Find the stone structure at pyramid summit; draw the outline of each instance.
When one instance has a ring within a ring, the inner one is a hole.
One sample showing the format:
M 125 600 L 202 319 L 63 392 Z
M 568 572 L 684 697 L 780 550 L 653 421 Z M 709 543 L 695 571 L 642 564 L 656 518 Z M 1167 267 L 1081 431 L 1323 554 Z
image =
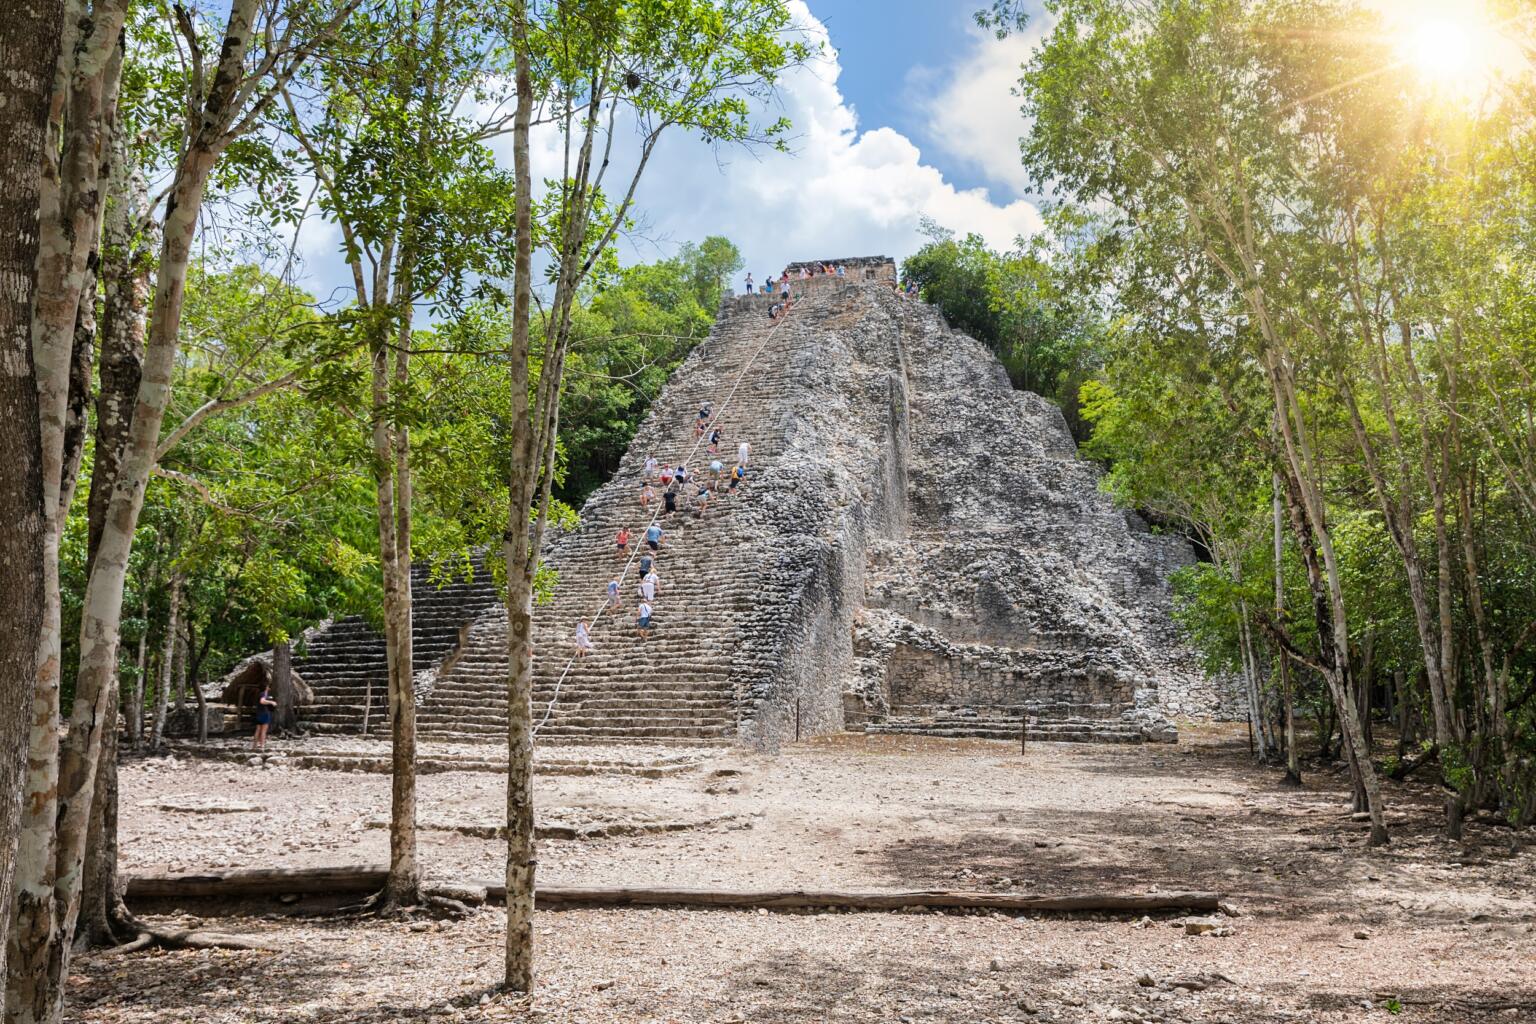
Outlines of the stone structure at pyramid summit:
M 879 256 L 791 265 L 792 311 L 771 321 L 769 296 L 729 297 L 710 336 L 692 352 L 659 395 L 613 477 L 586 501 L 577 527 L 549 541 L 545 556 L 559 578 L 552 598 L 535 610 L 534 716 L 540 741 L 742 742 L 764 748 L 836 730 L 1007 738 L 1132 742 L 1176 740 L 1175 718 L 1242 718 L 1239 687 L 1204 674 L 1174 626 L 1169 574 L 1195 557 L 1184 538 L 1154 532 L 1098 489 L 1099 469 L 1080 458 L 1060 411 L 1050 401 L 1012 388 L 1002 367 L 979 343 L 950 329 L 934 307 L 895 294 L 895 262 Z M 419 728 L 424 738 L 498 740 L 505 736 L 506 618 L 479 568 L 478 577 L 441 591 L 417 581 L 417 631 L 436 630 L 428 646 L 418 635 Z M 714 460 L 729 474 L 743 440 L 751 447 L 744 485 L 661 517 L 660 588 L 648 637 L 634 628 L 638 564 L 615 557 L 615 533 L 626 525 L 639 545 L 652 516 L 637 501 L 648 456 L 707 480 Z M 295 661 L 317 702 L 299 714 L 319 727 L 355 731 L 362 723 L 362 690 L 383 698 L 383 639 L 357 620 L 311 631 L 308 659 Z M 713 457 L 695 435 L 695 417 L 707 401 L 725 437 Z M 575 625 L 591 621 L 591 654 L 573 659 Z M 621 612 L 608 615 L 605 588 L 620 572 Z M 845 276 L 797 276 L 822 263 L 845 266 Z M 352 671 L 323 658 L 353 660 Z

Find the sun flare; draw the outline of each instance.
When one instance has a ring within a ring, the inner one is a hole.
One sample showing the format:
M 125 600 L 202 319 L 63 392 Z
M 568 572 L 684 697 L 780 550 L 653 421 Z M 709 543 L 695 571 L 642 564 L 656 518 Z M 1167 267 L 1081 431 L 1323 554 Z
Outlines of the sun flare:
M 1421 80 L 1426 86 L 1474 97 L 1484 94 L 1497 80 L 1524 72 L 1528 66 L 1520 47 L 1514 40 L 1510 25 L 1498 23 L 1480 3 L 1428 0 L 1418 3 L 1409 2 L 1394 3 L 1387 12 L 1401 67 Z
M 1432 19 L 1424 22 L 1408 33 L 1402 44 L 1403 56 L 1408 63 L 1427 78 L 1444 81 L 1464 78 L 1473 73 L 1477 63 L 1477 48 L 1472 31 L 1466 25 L 1446 19 Z

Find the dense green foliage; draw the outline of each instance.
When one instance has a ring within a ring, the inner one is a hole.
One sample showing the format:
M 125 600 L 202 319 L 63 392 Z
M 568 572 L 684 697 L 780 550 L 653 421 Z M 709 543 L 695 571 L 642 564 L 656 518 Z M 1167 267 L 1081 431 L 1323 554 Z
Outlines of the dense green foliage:
M 1076 433 L 1080 426 L 1076 398 L 1079 385 L 1097 365 L 1103 328 L 1058 261 L 1053 264 L 1042 238 L 1020 244 L 1007 254 L 989 249 L 981 237 L 973 234 L 959 240 L 931 223 L 925 225 L 932 240 L 903 264 L 903 277 L 919 286 L 923 299 L 938 306 L 952 325 L 984 344 L 1000 358 L 1016 388 L 1036 392 L 1060 403 Z
M 1262 743 L 1277 746 L 1284 688 L 1279 666 L 1289 659 L 1306 706 L 1328 717 L 1351 702 L 1398 727 L 1402 754 L 1432 753 L 1459 799 L 1529 820 L 1536 814 L 1536 536 L 1536 397 L 1529 167 L 1536 148 L 1524 82 L 1489 79 L 1475 104 L 1461 88 L 1422 82 L 1403 69 L 1378 13 L 1335 0 L 1160 0 L 1132 8 L 1106 0 L 1057 0 L 1055 27 L 1024 74 L 1025 160 L 1042 188 L 1092 211 L 1061 266 L 1092 270 L 1108 333 L 1102 372 L 1080 390 L 1092 453 L 1110 465 L 1108 484 L 1120 498 L 1179 522 L 1205 540 L 1213 559 L 1180 579 L 1186 624 L 1213 666 L 1240 672 L 1252 683 Z M 950 264 L 976 275 L 975 246 L 949 246 Z M 1001 303 L 990 301 L 974 312 L 984 326 L 998 322 Z M 1283 556 L 1273 556 L 1277 497 Z
M 610 477 L 652 400 L 681 360 L 709 332 L 728 280 L 742 265 L 740 254 L 729 240 L 716 236 L 697 244 L 685 244 L 674 258 L 624 268 L 609 286 L 591 292 L 576 318 L 559 434 L 564 456 L 564 479 L 556 494 L 574 507 Z

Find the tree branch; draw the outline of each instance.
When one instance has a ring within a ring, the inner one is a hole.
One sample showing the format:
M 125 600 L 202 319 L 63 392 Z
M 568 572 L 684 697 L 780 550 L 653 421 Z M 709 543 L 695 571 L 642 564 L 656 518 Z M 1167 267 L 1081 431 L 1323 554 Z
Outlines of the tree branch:
M 299 377 L 298 371 L 291 372 L 263 383 L 231 398 L 210 400 L 188 415 L 157 447 L 155 457 L 157 461 L 161 460 L 190 432 L 211 415 L 239 407 L 293 384 Z

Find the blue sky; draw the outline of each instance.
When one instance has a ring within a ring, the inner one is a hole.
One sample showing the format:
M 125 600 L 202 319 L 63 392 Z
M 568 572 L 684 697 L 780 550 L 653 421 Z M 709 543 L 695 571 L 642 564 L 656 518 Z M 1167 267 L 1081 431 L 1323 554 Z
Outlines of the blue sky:
M 738 243 L 758 279 L 792 261 L 881 254 L 903 259 L 924 242 L 919 227 L 925 216 L 958 233 L 979 232 L 999 248 L 1039 228 L 1039 213 L 1018 159 L 1018 139 L 1025 127 L 1010 89 L 1042 28 L 1037 22 L 1025 33 L 1002 42 L 974 26 L 973 11 L 987 0 L 787 0 L 801 34 L 824 47 L 821 59 L 787 74 L 780 84 L 779 105 L 794 124 L 791 154 L 716 149 L 680 133 L 663 138 L 636 196 L 641 228 L 620 247 L 625 262 L 669 256 L 683 242 L 721 233 Z M 309 225 L 301 238 L 309 286 L 323 294 L 346 281 L 336 261 L 336 233 L 330 225 Z M 555 139 L 534 137 L 535 181 L 559 171 Z M 624 157 L 625 138 L 619 137 L 616 160 Z M 497 157 L 510 167 L 510 148 Z
M 809 9 L 824 23 L 839 53 L 842 72 L 839 84 L 865 127 L 889 126 L 924 146 L 932 142 L 927 133 L 928 119 L 923 108 L 923 88 L 950 73 L 960 72 L 974 42 L 974 25 L 968 0 L 824 0 L 810 0 Z M 969 188 L 986 184 L 985 178 L 964 167 L 941 167 L 958 187 Z

